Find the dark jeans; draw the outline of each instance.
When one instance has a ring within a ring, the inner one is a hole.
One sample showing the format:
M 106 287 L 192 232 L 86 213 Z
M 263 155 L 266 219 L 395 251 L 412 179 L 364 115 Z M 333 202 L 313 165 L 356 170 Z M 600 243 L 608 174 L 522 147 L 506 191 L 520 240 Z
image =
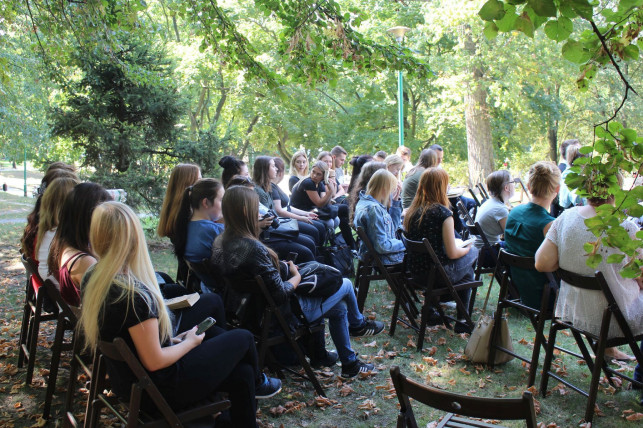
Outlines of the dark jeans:
M 297 238 L 293 240 L 290 240 L 272 235 L 267 240 L 262 238 L 262 242 L 267 246 L 276 252 L 280 260 L 284 260 L 288 258 L 289 253 L 294 252 L 298 254 L 297 263 L 303 262 L 314 261 L 316 249 L 315 243 L 310 238 L 300 233 Z
M 643 382 L 643 366 L 639 363 L 638 363 L 634 371 L 634 379 L 640 382 Z M 643 340 L 640 344 L 640 347 L 642 353 L 643 351 Z
M 349 214 L 349 208 L 347 204 L 341 203 L 343 204 L 337 204 L 338 210 L 338 215 L 340 222 L 339 226 L 342 236 L 347 244 L 351 249 L 355 249 L 355 242 L 352 233 L 352 229 L 350 225 Z
M 177 362 L 173 381 L 161 388 L 164 397 L 173 408 L 179 409 L 187 407 L 210 397 L 214 392 L 228 392 L 231 403 L 230 415 L 234 427 L 256 427 L 256 415 L 255 384 L 261 373 L 257 366 L 257 355 L 253 335 L 246 330 L 238 329 L 227 331 L 219 327 L 220 321 L 217 317 L 217 324 L 206 331 L 206 335 L 202 343 L 190 351 Z M 193 307 L 183 310 L 178 332 L 189 330 L 208 316 L 219 317 L 223 309 L 220 298 L 214 294 L 203 295 Z

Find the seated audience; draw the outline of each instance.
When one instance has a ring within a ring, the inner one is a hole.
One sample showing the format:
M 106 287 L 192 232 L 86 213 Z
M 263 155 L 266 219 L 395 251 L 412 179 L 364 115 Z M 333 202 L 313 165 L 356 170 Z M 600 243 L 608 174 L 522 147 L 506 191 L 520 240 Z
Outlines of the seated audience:
M 150 259 L 141 225 L 135 213 L 125 205 L 117 202 L 108 202 L 99 206 L 92 217 L 90 242 L 99 261 L 83 280 L 83 309 L 80 322 L 87 349 L 94 349 L 99 340 L 112 341 L 117 337 L 122 337 L 140 360 L 164 398 L 174 410 L 181 410 L 208 399 L 216 392 L 226 392 L 231 402 L 230 416 L 233 426 L 256 427 L 256 399 L 273 396 L 281 390 L 281 381 L 267 377 L 258 369 L 254 337 L 247 331 L 239 329 L 227 331 L 217 326 L 223 321 L 217 319 L 217 324 L 201 334 L 196 335 L 196 325 L 214 313 L 213 294 L 202 295 L 195 305 L 181 311 L 181 317 L 172 317 L 163 300 Z M 113 391 L 124 400 L 129 398 L 133 376 L 124 363 L 109 361 L 108 372 Z M 173 325 L 174 319 L 180 319 L 177 325 Z
M 409 170 L 413 167 L 411 160 L 411 149 L 407 146 L 398 146 L 396 153 L 402 160 L 404 164 L 402 171 L 402 179 L 404 179 Z
M 212 262 L 217 265 L 224 275 L 234 278 L 252 278 L 257 275 L 261 275 L 276 304 L 281 305 L 286 303 L 302 279 L 295 264 L 288 262 L 289 273 L 287 281 L 281 279 L 278 256 L 257 239 L 258 195 L 250 189 L 238 186 L 229 189 L 224 196 L 222 208 L 227 229 L 215 241 L 212 258 Z M 342 365 L 342 377 L 349 378 L 358 374 L 372 371 L 375 366 L 360 361 L 350 345 L 350 336 L 361 336 L 378 334 L 384 327 L 382 323 L 366 320 L 357 308 L 356 298 L 350 280 L 344 278 L 344 283 L 336 293 L 327 299 L 308 297 L 297 295 L 301 307 L 308 321 L 314 322 L 322 318 L 328 318 L 331 336 L 337 348 Z M 240 305 L 240 295 L 233 289 L 229 290 L 226 306 L 235 310 Z
M 40 216 L 35 252 L 37 255 L 36 261 L 38 261 L 38 272 L 42 280 L 47 278 L 50 274 L 47 262 L 52 241 L 59 223 L 60 215 L 66 196 L 70 193 L 75 186 L 80 183 L 78 179 L 70 177 L 60 177 L 52 181 L 47 187 L 43 195 L 40 210 Z
M 339 208 L 331 203 L 336 192 L 337 184 L 326 162 L 321 161 L 317 161 L 311 171 L 310 177 L 300 181 L 293 189 L 291 197 L 291 206 L 299 209 L 303 211 L 312 211 L 318 209 L 317 213 L 320 219 L 326 223 L 328 229 L 332 231 L 339 225 L 342 236 L 349 247 L 354 248 L 355 244 L 349 223 L 348 216 L 348 208 L 343 216 L 339 216 Z M 325 181 L 325 175 L 329 173 L 327 183 Z
M 586 220 L 596 216 L 596 209 L 603 204 L 614 204 L 614 197 L 610 196 L 606 199 L 594 197 L 588 199 L 588 205 L 567 209 L 553 222 L 536 254 L 536 269 L 542 272 L 552 272 L 560 268 L 583 275 L 590 276 L 598 269 L 602 272 L 611 291 L 634 335 L 643 334 L 643 281 L 641 277 L 634 279 L 622 277 L 619 272 L 629 260 L 628 256 L 618 263 L 607 263 L 607 258 L 613 254 L 619 254 L 619 250 L 603 245 L 597 251 L 603 258 L 597 269 L 586 265 L 588 255 L 583 246 L 587 243 L 597 239 L 585 224 Z M 561 280 L 555 312 L 556 316 L 572 323 L 576 326 L 596 334 L 600 331 L 603 311 L 607 304 L 602 291 L 585 290 L 570 286 Z M 624 360 L 630 359 L 626 354 L 615 348 L 608 348 L 605 353 L 608 357 Z M 623 334 L 615 321 L 611 321 L 608 337 L 617 337 Z M 621 224 L 633 238 L 638 231 L 637 227 L 628 220 Z
M 174 229 L 184 194 L 186 188 L 193 185 L 202 177 L 200 168 L 197 165 L 181 163 L 174 167 L 171 173 L 161 209 L 157 230 L 157 234 L 161 237 L 168 237 L 174 246 L 176 234 Z M 189 270 L 184 260 L 179 257 L 177 272 L 177 282 L 181 283 L 191 289 L 197 284 L 189 282 Z
M 292 218 L 298 221 L 299 231 L 311 237 L 318 246 L 323 246 L 326 234 L 324 223 L 316 219 L 319 217 L 313 212 L 307 212 L 290 206 L 290 198 L 279 186 L 284 177 L 285 171 L 285 164 L 281 158 L 275 157 L 273 159 L 277 173 L 275 177 L 270 179 L 271 183 L 271 190 L 270 194 L 275 212 L 281 217 Z
M 90 267 L 96 263 L 89 238 L 91 217 L 95 208 L 103 202 L 112 200 L 110 194 L 100 185 L 88 182 L 79 184 L 67 195 L 60 215 L 59 224 L 52 242 L 47 262 L 49 269 L 59 282 L 61 296 L 69 305 L 76 306 L 80 305 L 80 286 L 83 276 Z
M 352 190 L 356 183 L 361 172 L 362 167 L 367 163 L 373 160 L 373 157 L 370 155 L 361 155 L 352 158 L 349 163 L 352 168 L 351 180 L 350 178 L 349 186 L 347 191 L 349 195 L 353 194 Z M 354 201 L 355 204 L 357 201 Z
M 478 209 L 476 214 L 475 221 L 478 222 L 490 245 L 499 244 L 504 248 L 504 243 L 501 237 L 505 230 L 505 226 L 509 212 L 507 205 L 506 205 L 515 194 L 515 183 L 508 170 L 500 170 L 492 173 L 487 177 L 486 184 L 490 197 Z M 481 260 L 482 266 L 487 267 L 495 266 L 498 254 L 492 248 L 493 252 L 485 251 Z M 481 237 L 476 236 L 474 244 L 479 250 L 483 248 L 483 241 Z
M 288 182 L 289 186 L 289 189 L 292 193 L 292 188 L 301 180 L 307 178 L 309 175 L 309 164 L 307 155 L 304 150 L 297 150 L 293 155 L 291 159 L 290 166 L 290 173 L 291 175 Z
M 402 262 L 405 254 L 405 248 L 403 242 L 395 237 L 396 230 L 400 227 L 401 205 L 397 184 L 399 180 L 390 172 L 383 169 L 376 171 L 368 182 L 366 191 L 360 192 L 360 199 L 355 208 L 354 225 L 364 229 L 380 258 L 385 265 L 394 265 Z M 366 245 L 360 241 L 359 250 L 359 256 L 363 261 L 367 251 Z
M 230 181 L 233 176 L 238 175 L 249 177 L 249 172 L 248 167 L 245 162 L 232 156 L 224 156 L 219 160 L 219 164 L 223 169 L 222 173 L 221 178 L 223 185 L 226 190 L 230 185 Z
M 478 250 L 472 246 L 461 247 L 457 245 L 455 235 L 453 213 L 448 207 L 447 191 L 449 178 L 447 172 L 440 168 L 434 167 L 424 171 L 420 179 L 416 196 L 404 219 L 404 227 L 408 239 L 418 241 L 427 238 L 440 261 L 451 283 L 455 285 L 474 280 L 474 271 L 473 266 L 477 259 Z M 432 261 L 425 255 L 411 253 L 408 258 L 408 265 L 411 272 L 416 278 L 424 278 L 430 270 Z M 459 296 L 465 306 L 468 307 L 470 290 L 459 292 Z M 463 329 L 460 324 L 456 324 L 456 330 Z M 458 313 L 458 318 L 463 318 L 464 314 Z M 435 312 L 430 319 L 436 319 Z
M 437 152 L 431 149 L 424 149 L 420 155 L 417 164 L 408 171 L 402 185 L 402 205 L 403 209 L 408 209 L 410 206 L 415 196 L 420 178 L 425 169 L 432 167 L 438 166 L 438 159 Z
M 212 253 L 212 244 L 217 236 L 223 231 L 221 203 L 225 191 L 222 184 L 217 180 L 209 178 L 199 179 L 193 186 L 185 188 L 184 195 L 174 228 L 176 230 L 175 251 L 178 258 L 184 258 L 187 262 L 199 263 L 205 259 L 209 259 Z
M 368 183 L 375 172 L 386 168 L 385 162 L 370 161 L 364 164 L 359 175 L 356 179 L 353 187 L 349 196 L 349 208 L 350 218 L 354 220 L 355 208 L 360 198 L 359 196 L 361 192 L 366 190 Z
M 554 219 L 547 211 L 551 203 L 556 196 L 560 187 L 560 172 L 553 162 L 545 161 L 536 162 L 530 169 L 528 175 L 527 187 L 531 194 L 531 201 L 513 208 L 508 215 L 505 226 L 505 235 L 506 250 L 513 254 L 525 257 L 533 257 L 546 235 Z M 547 280 L 544 274 L 532 270 L 528 270 L 512 267 L 511 272 L 522 303 L 535 309 L 540 308 L 542 294 Z M 552 310 L 556 295 L 550 295 L 550 307 Z

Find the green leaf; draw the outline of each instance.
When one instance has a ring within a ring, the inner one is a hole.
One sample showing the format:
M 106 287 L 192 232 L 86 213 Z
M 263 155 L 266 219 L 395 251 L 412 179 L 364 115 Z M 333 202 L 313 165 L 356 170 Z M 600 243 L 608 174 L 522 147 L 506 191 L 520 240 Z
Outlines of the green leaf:
M 519 17 L 518 17 L 515 24 L 515 29 L 522 32 L 527 36 L 533 39 L 534 35 L 534 26 L 530 18 L 524 15 Z
M 592 19 L 593 12 L 593 8 L 587 0 L 567 0 L 560 3 L 570 3 L 571 8 L 580 16 L 588 20 Z
M 634 129 L 626 128 L 628 129 L 624 129 L 619 133 L 628 140 L 632 141 L 636 141 L 637 137 L 637 134 L 635 130 Z
M 505 13 L 503 5 L 500 1 L 496 0 L 488 0 L 482 7 L 478 13 L 481 18 L 486 21 L 492 21 L 501 19 L 504 17 Z
M 578 63 L 586 62 L 584 60 L 586 53 L 583 44 L 577 41 L 571 40 L 563 45 L 562 50 L 562 54 L 565 59 L 571 62 Z
M 551 20 L 545 25 L 544 29 L 545 33 L 549 38 L 558 42 L 562 41 L 566 39 L 570 36 L 573 31 L 573 23 L 569 18 L 561 17 L 557 20 Z
M 516 10 L 515 6 L 509 5 L 505 5 L 505 14 L 503 18 L 495 22 L 500 32 L 508 32 L 513 30 L 518 16 L 515 12 Z
M 528 3 L 538 15 L 548 17 L 556 17 L 557 13 L 557 10 L 553 0 L 529 0 Z
M 584 242 L 583 247 L 586 253 L 592 253 L 594 249 L 594 245 L 591 243 L 585 243 Z
M 609 130 L 612 134 L 616 134 L 620 133 L 623 128 L 623 126 L 618 122 L 613 121 L 608 124 L 608 128 Z
M 639 48 L 635 45 L 631 44 L 624 48 L 623 54 L 624 58 L 624 59 L 635 60 L 639 58 Z
M 588 256 L 586 264 L 591 267 L 594 268 L 598 267 L 602 260 L 602 256 L 599 254 L 594 254 L 589 256 Z
M 571 19 L 576 18 L 578 15 L 574 9 L 573 10 L 572 6 L 570 2 L 562 1 L 559 7 L 559 10 L 561 14 L 561 15 Z
M 601 138 L 605 138 L 609 136 L 609 134 L 603 126 L 597 126 L 595 129 L 595 131 L 596 137 Z
M 593 148 L 590 146 L 584 146 L 580 148 L 579 151 L 582 154 L 589 154 L 593 152 Z
M 498 32 L 498 26 L 493 22 L 487 22 L 484 28 L 483 33 L 488 40 L 492 40 L 497 36 Z
M 607 257 L 607 263 L 620 263 L 625 258 L 625 254 L 612 254 Z

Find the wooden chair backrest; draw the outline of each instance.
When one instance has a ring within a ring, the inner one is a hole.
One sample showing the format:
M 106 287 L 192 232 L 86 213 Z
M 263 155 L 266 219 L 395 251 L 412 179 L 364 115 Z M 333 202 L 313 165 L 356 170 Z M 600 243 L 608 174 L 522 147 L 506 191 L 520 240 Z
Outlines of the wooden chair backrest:
M 391 377 L 401 406 L 400 412 L 412 415 L 412 409 L 410 404 L 409 397 L 433 408 L 443 411 L 469 417 L 488 419 L 513 420 L 524 420 L 529 428 L 536 428 L 536 418 L 532 394 L 528 391 L 523 392 L 522 398 L 481 398 L 457 394 L 422 384 L 408 378 L 401 373 L 398 366 L 393 366 L 390 370 Z

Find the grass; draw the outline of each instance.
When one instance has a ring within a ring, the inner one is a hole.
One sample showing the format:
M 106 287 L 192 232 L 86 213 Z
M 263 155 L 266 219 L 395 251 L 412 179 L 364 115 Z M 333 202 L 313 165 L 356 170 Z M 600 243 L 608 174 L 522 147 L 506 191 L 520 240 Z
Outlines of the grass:
M 398 365 L 405 374 L 419 381 L 460 393 L 488 397 L 519 397 L 525 388 L 528 367 L 516 359 L 491 370 L 471 363 L 462 355 L 468 338 L 436 326 L 428 332 L 423 351 L 415 351 L 416 334 L 400 325 L 392 338 L 385 333 L 373 338 L 357 338 L 351 342 L 362 359 L 372 361 L 380 372 L 366 379 L 359 379 L 343 382 L 338 376 L 340 368 L 318 372 L 328 394 L 328 400 L 315 399 L 313 389 L 309 384 L 290 377 L 285 378 L 283 392 L 272 399 L 259 403 L 261 425 L 267 427 L 386 427 L 395 425 L 398 409 L 388 372 L 391 365 Z M 0 223 L 1 242 L 0 247 L 0 316 L 3 321 L 0 342 L 0 427 L 27 427 L 44 422 L 38 420 L 45 389 L 49 355 L 46 342 L 52 340 L 52 324 L 46 326 L 38 353 L 33 387 L 24 385 L 24 370 L 16 368 L 17 344 L 24 290 L 24 271 L 19 261 L 18 244 L 25 223 Z M 550 394 L 545 399 L 535 394 L 539 409 L 538 420 L 547 426 L 578 427 L 583 417 L 586 400 L 579 394 L 550 382 Z M 595 416 L 594 426 L 607 427 L 637 426 L 636 422 L 626 421 L 623 416 L 626 410 L 641 411 L 636 393 L 620 389 L 616 391 L 601 386 L 597 402 L 601 416 Z M 365 315 L 389 323 L 392 309 L 392 295 L 383 281 L 372 284 L 366 304 Z M 156 269 L 175 275 L 176 262 L 167 241 L 151 237 L 154 223 L 146 225 L 151 258 Z M 533 330 L 527 319 L 511 311 L 508 317 L 515 350 L 530 356 L 533 342 Z M 34 200 L 0 193 L 0 219 L 25 218 Z M 588 369 L 567 355 L 556 360 L 557 366 L 571 379 L 588 381 Z M 67 381 L 66 361 L 59 376 L 58 394 L 55 398 L 51 426 L 61 424 L 61 406 Z M 414 404 L 414 410 L 420 427 L 438 419 L 442 414 L 425 406 Z M 478 319 L 486 287 L 479 292 L 474 319 Z M 574 349 L 574 345 L 569 337 L 559 334 L 559 344 Z M 77 399 L 76 414 L 83 413 L 82 400 Z M 631 374 L 635 364 L 626 364 L 621 368 Z M 498 288 L 495 282 L 490 295 L 497 296 Z M 334 349 L 332 341 L 327 337 L 328 349 Z M 495 303 L 490 301 L 488 311 L 493 311 Z M 523 426 L 507 422 L 507 426 Z

